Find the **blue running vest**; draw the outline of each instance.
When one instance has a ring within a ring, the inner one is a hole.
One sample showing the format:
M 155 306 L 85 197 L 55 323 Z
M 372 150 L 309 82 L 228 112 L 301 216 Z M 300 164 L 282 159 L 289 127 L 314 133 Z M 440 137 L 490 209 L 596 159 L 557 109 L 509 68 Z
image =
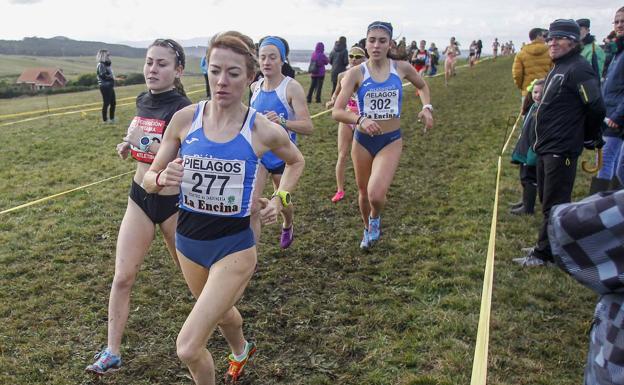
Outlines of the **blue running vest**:
M 278 115 L 287 120 L 295 119 L 295 114 L 292 108 L 288 103 L 286 95 L 286 88 L 292 78 L 286 76 L 275 90 L 269 91 L 261 90 L 265 79 L 261 78 L 257 83 L 250 100 L 250 104 L 257 112 L 265 114 L 272 110 Z M 284 162 L 272 152 L 268 151 L 262 157 L 262 164 L 269 170 L 279 168 Z M 292 142 L 296 144 L 296 133 L 287 129 L 287 131 Z
M 191 126 L 187 135 L 181 143 L 180 154 L 183 160 L 184 172 L 180 195 L 180 208 L 192 212 L 219 216 L 236 217 L 245 217 L 250 215 L 254 184 L 257 173 L 258 158 L 253 150 L 252 141 L 252 129 L 255 120 L 256 112 L 253 108 L 249 108 L 245 121 L 239 133 L 232 140 L 222 143 L 210 141 L 205 135 L 202 122 L 204 108 L 207 101 L 199 101 Z
M 390 59 L 390 72 L 388 78 L 382 82 L 376 82 L 371 76 L 366 62 L 359 64 L 363 75 L 362 83 L 357 91 L 358 103 L 360 114 L 374 120 L 387 120 L 400 117 L 402 102 L 402 85 L 401 80 L 396 70 L 396 63 Z

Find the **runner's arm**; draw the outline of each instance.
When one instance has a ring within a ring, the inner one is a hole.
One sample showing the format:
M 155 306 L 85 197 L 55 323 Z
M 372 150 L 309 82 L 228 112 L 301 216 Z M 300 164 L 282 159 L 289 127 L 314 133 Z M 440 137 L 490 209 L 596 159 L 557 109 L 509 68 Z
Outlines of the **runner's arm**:
M 284 191 L 293 192 L 303 171 L 305 165 L 305 161 L 299 149 L 291 141 L 285 130 L 270 121 L 263 116 L 258 116 L 255 122 L 254 135 L 254 147 L 257 153 L 263 153 L 270 150 L 285 162 L 286 166 L 277 191 Z M 261 216 L 267 215 L 266 213 L 272 209 L 279 211 L 283 208 L 280 198 L 276 197 L 269 202 L 274 208 L 269 207 L 262 209 Z
M 404 77 L 418 89 L 418 94 L 422 102 L 423 108 L 418 115 L 419 119 L 424 119 L 425 126 L 425 130 L 433 128 L 433 123 L 434 123 L 431 109 L 424 107 L 427 106 L 431 106 L 430 99 L 430 90 L 427 83 L 424 80 L 412 66 L 405 62 L 397 62 L 398 69 L 399 73 L 405 73 Z
M 414 85 L 418 89 L 418 93 L 423 104 L 424 105 L 430 104 L 430 91 L 428 85 L 419 73 L 410 65 L 406 62 L 402 61 L 397 61 L 397 68 L 399 72 L 404 74 L 404 78 Z
M 326 104 L 326 108 L 332 108 L 334 104 L 336 99 L 339 94 L 342 87 L 342 80 L 344 77 L 345 72 L 341 72 L 337 77 L 337 85 L 335 90 L 329 101 Z
M 341 82 L 341 89 L 335 101 L 332 111 L 332 118 L 337 121 L 348 124 L 357 124 L 360 116 L 352 111 L 346 110 L 347 103 L 351 96 L 355 91 L 358 85 L 361 74 L 359 66 L 357 66 L 350 69 L 346 72 L 342 81 Z
M 310 135 L 314 129 L 310 116 L 306 101 L 306 96 L 303 88 L 299 82 L 291 80 L 287 87 L 287 92 L 290 99 L 290 102 L 295 114 L 296 120 L 284 120 L 284 127 L 299 134 Z
M 191 105 L 175 113 L 172 118 L 164 134 L 163 139 L 155 158 L 149 169 L 144 176 L 143 185 L 146 191 L 150 193 L 156 193 L 166 186 L 179 186 L 181 182 L 183 171 L 182 160 L 177 157 L 182 137 L 182 132 L 186 133 L 191 123 L 196 105 Z

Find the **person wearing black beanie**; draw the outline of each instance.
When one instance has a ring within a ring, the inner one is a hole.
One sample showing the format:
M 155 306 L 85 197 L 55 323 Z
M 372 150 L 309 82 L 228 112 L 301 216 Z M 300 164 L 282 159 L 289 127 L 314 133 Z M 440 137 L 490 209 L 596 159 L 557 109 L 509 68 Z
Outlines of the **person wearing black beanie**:
M 333 49 L 330 54 L 329 59 L 331 66 L 332 95 L 337 87 L 337 78 L 339 74 L 345 71 L 349 63 L 347 45 L 346 39 L 344 36 L 340 36 L 338 40 L 336 41 Z
M 570 202 L 576 174 L 577 160 L 584 148 L 593 149 L 602 147 L 601 125 L 605 115 L 605 107 L 600 88 L 598 76 L 589 63 L 581 57 L 580 29 L 576 21 L 569 19 L 557 19 L 550 24 L 547 41 L 550 55 L 554 63 L 554 68 L 547 74 L 541 103 L 536 111 L 535 126 L 535 142 L 531 145 L 538 157 L 536 168 L 537 174 L 538 194 L 542 203 L 543 222 L 539 232 L 536 246 L 524 257 L 513 260 L 523 266 L 543 266 L 553 261 L 553 257 L 548 238 L 547 228 L 550 211 L 554 205 Z

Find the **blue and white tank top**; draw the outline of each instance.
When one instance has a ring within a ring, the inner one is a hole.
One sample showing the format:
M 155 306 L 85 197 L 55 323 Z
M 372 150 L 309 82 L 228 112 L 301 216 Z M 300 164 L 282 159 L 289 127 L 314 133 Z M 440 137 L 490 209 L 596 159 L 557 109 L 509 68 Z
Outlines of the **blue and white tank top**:
M 288 102 L 286 94 L 286 89 L 292 78 L 287 76 L 282 81 L 277 88 L 271 91 L 266 91 L 262 89 L 265 78 L 259 79 L 253 92 L 250 101 L 250 105 L 258 112 L 264 114 L 273 111 L 278 115 L 287 120 L 291 120 L 295 119 L 295 115 L 294 111 Z M 284 162 L 272 152 L 268 151 L 262 156 L 262 163 L 268 170 L 280 167 Z M 296 133 L 286 129 L 292 142 L 296 144 Z
M 376 82 L 371 76 L 366 62 L 359 65 L 363 75 L 362 83 L 357 91 L 358 103 L 360 114 L 374 120 L 387 120 L 400 117 L 402 102 L 402 83 L 396 69 L 396 63 L 390 59 L 390 72 L 388 78 L 382 82 Z
M 202 122 L 204 109 L 207 101 L 199 101 L 188 135 L 181 143 L 180 154 L 183 160 L 184 172 L 181 187 L 179 208 L 197 213 L 229 217 L 246 217 L 250 215 L 254 184 L 257 173 L 258 158 L 255 153 L 252 144 L 252 129 L 255 120 L 256 112 L 253 108 L 249 108 L 245 121 L 239 133 L 230 141 L 222 143 L 209 140 L 205 135 Z

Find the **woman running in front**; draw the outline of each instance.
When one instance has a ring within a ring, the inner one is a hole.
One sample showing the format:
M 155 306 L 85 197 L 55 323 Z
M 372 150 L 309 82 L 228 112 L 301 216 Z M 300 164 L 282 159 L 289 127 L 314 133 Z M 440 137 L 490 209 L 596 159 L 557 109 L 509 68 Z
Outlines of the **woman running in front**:
M 168 39 L 158 39 L 152 43 L 148 49 L 143 70 L 148 91 L 140 94 L 136 100 L 137 112 L 129 127 L 123 142 L 117 145 L 118 155 L 125 160 L 129 154 L 138 162 L 129 195 L 127 207 L 119 231 L 116 248 L 115 269 L 108 305 L 108 330 L 107 347 L 97 355 L 94 363 L 86 367 L 86 371 L 99 375 L 108 374 L 121 368 L 121 357 L 120 348 L 123 332 L 128 319 L 130 294 L 141 265 L 154 239 L 156 225 L 160 227 L 167 247 L 177 265 L 174 239 L 179 188 L 173 186 L 165 188 L 155 193 L 147 193 L 143 187 L 143 179 L 155 156 L 159 151 L 163 134 L 175 112 L 191 104 L 185 95 L 180 79 L 185 65 L 185 55 L 181 46 L 175 41 Z
M 215 35 L 211 40 L 207 54 L 209 80 L 212 97 L 210 101 L 203 101 L 183 109 L 174 116 L 158 153 L 144 180 L 147 191 L 155 192 L 172 187 L 181 189 L 176 237 L 176 247 L 181 268 L 186 282 L 196 301 L 178 335 L 176 345 L 178 357 L 189 369 L 196 385 L 215 385 L 214 361 L 206 346 L 214 330 L 218 327 L 232 350 L 226 375 L 226 382 L 236 382 L 256 349 L 255 345 L 244 338 L 242 327 L 243 320 L 235 305 L 242 295 L 254 271 L 257 259 L 254 236 L 250 226 L 250 214 L 258 210 L 263 224 L 275 223 L 283 207 L 290 205 L 290 195 L 303 171 L 304 159 L 283 128 L 242 103 L 255 74 L 256 63 L 253 40 L 241 33 L 230 31 Z M 279 187 L 270 199 L 262 198 L 252 204 L 253 189 L 261 157 L 270 149 L 287 163 Z
M 335 168 L 336 176 L 337 191 L 331 199 L 332 203 L 336 203 L 343 199 L 345 195 L 344 189 L 345 181 L 345 172 L 348 152 L 352 142 L 355 126 L 351 124 L 346 124 L 339 122 L 338 127 L 338 136 L 337 140 L 338 150 L 338 155 Z M 366 54 L 364 50 L 358 46 L 353 46 L 350 50 L 348 55 L 349 61 L 349 69 L 363 63 L 366 59 Z M 326 108 L 332 108 L 342 88 L 341 83 L 346 71 L 339 74 L 337 80 L 337 86 L 335 91 L 330 100 L 326 104 Z M 349 100 L 347 105 L 347 109 L 359 115 L 357 100 L 357 95 L 353 94 Z
M 418 89 L 423 108 L 418 115 L 419 119 L 424 119 L 426 130 L 433 127 L 432 107 L 430 103 L 430 92 L 426 82 L 407 61 L 395 61 L 388 57 L 393 28 L 390 23 L 377 21 L 370 24 L 367 29 L 366 48 L 369 55 L 369 60 L 347 71 L 342 84 L 342 88 L 332 111 L 332 117 L 341 123 L 357 125 L 351 152 L 358 189 L 358 202 L 364 225 L 364 232 L 360 246 L 363 250 L 370 248 L 380 237 L 380 216 L 386 201 L 386 195 L 399 162 L 402 149 L 400 122 L 402 95 L 402 80 L 406 79 Z M 347 103 L 355 91 L 358 97 L 359 114 L 346 110 Z
M 281 126 L 289 135 L 292 142 L 296 144 L 296 134 L 312 134 L 313 128 L 306 101 L 305 91 L 299 82 L 292 78 L 282 74 L 282 67 L 286 60 L 286 46 L 281 38 L 273 36 L 268 36 L 261 40 L 259 47 L 259 63 L 263 77 L 251 85 L 252 94 L 249 105 L 271 121 Z M 280 184 L 285 165 L 285 162 L 270 151 L 263 155 L 256 180 L 258 184 L 253 188 L 257 198 L 263 193 L 267 175 L 271 175 L 273 186 L 276 191 Z M 286 249 L 293 243 L 294 235 L 293 218 L 294 214 L 293 205 L 290 205 L 281 212 L 283 220 L 280 241 L 280 247 Z M 251 219 L 256 241 L 259 241 L 261 229 L 259 218 L 254 214 Z

